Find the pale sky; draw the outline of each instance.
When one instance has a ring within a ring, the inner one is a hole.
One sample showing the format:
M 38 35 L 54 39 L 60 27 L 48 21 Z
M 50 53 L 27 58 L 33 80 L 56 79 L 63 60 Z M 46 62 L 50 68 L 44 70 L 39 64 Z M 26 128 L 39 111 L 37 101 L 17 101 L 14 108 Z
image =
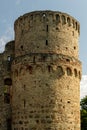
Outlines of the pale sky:
M 79 49 L 80 47 L 79 55 L 81 62 L 82 60 L 83 71 L 83 75 L 87 75 L 87 42 L 86 44 L 87 38 L 86 40 L 87 34 L 87 0 L 0 0 L 0 52 L 2 52 L 5 44 L 9 41 L 14 39 L 14 21 L 20 16 L 26 13 L 37 10 L 51 10 L 64 12 L 69 14 L 77 19 L 80 23 L 81 28 L 80 30 L 81 34 L 80 32 Z M 82 86 L 84 83 L 81 82 Z M 85 81 L 87 78 L 87 77 L 85 77 Z M 87 87 L 84 88 L 87 89 Z M 84 80 L 83 82 L 85 82 Z

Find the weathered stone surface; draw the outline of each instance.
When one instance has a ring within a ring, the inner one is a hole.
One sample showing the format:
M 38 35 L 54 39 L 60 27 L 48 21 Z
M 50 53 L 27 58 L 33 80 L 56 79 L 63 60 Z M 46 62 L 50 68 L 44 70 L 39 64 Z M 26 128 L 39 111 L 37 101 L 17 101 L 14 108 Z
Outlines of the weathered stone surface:
M 0 99 L 3 105 L 0 105 L 0 109 L 3 108 L 2 112 L 0 112 L 0 118 L 1 116 L 0 124 L 1 130 L 10 130 L 10 123 L 12 126 L 12 130 L 80 130 L 80 107 L 79 103 L 80 98 L 79 93 L 81 74 L 81 62 L 79 61 L 78 50 L 79 30 L 80 26 L 77 20 L 67 14 L 59 12 L 51 11 L 36 11 L 24 15 L 18 18 L 15 22 L 14 28 L 15 30 L 15 42 L 11 42 L 7 44 L 4 53 L 0 57 L 0 61 L 1 67 L 0 67 L 2 75 L 0 78 L 1 81 L 0 94 L 1 92 Z M 5 95 L 9 93 L 10 98 L 10 102 L 4 101 Z M 4 91 L 3 89 L 4 86 Z

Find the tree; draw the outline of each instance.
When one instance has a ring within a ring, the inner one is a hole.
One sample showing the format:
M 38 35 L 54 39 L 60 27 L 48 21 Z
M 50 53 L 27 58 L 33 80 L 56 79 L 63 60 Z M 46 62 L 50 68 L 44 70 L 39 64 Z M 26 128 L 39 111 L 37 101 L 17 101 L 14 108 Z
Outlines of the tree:
M 82 99 L 81 100 L 80 104 L 81 106 L 81 130 L 87 130 L 87 96 L 86 96 Z

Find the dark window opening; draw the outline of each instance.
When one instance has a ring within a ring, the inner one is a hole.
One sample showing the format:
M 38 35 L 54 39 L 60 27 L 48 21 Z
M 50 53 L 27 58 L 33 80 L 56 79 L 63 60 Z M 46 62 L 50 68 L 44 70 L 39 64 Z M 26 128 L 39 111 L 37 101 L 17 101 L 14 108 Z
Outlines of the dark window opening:
M 11 86 L 12 84 L 12 79 L 11 78 L 8 78 L 4 79 L 4 85 L 8 85 Z
M 70 103 L 70 101 L 67 101 L 67 103 Z
M 31 66 L 29 66 L 28 69 L 29 69 L 29 73 L 32 74 L 33 67 Z
M 74 45 L 74 50 L 76 50 L 76 47 Z
M 69 27 L 71 23 L 70 22 L 70 18 L 68 16 L 67 21 Z
M 62 15 L 62 24 L 65 24 L 66 23 L 66 19 L 64 15 Z
M 46 40 L 46 45 L 48 45 L 48 40 Z
M 70 62 L 70 59 L 66 59 L 67 62 Z
M 46 30 L 48 33 L 48 24 Z
M 51 70 L 51 66 L 49 64 L 48 68 L 48 72 L 52 71 Z
M 23 52 L 23 45 L 21 45 L 21 49 Z
M 23 124 L 23 122 L 21 121 L 19 121 L 19 124 Z
M 75 27 L 77 31 L 78 27 L 77 22 L 75 24 L 76 27 Z
M 70 68 L 67 68 L 67 75 L 70 76 L 72 75 L 72 72 Z
M 75 23 L 73 19 L 72 21 L 73 29 L 75 27 Z
M 11 119 L 7 119 L 7 130 L 12 130 L 12 125 L 11 127 L 12 121 Z
M 10 94 L 8 93 L 4 93 L 4 103 L 5 103 L 9 104 L 10 102 Z
M 56 30 L 59 30 L 58 26 L 57 28 L 56 26 Z
M 78 70 L 74 69 L 74 74 L 76 78 L 77 76 L 77 71 Z
M 12 130 L 12 125 L 11 127 L 12 121 L 11 119 L 7 119 L 7 130 Z
M 56 18 L 56 19 L 59 23 L 60 21 L 60 17 L 57 13 Z

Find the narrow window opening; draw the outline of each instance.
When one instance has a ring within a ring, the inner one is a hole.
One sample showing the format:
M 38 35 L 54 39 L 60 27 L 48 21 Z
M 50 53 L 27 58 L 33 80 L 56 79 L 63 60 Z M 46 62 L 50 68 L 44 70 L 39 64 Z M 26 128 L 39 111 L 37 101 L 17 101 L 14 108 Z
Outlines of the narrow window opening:
M 75 24 L 76 27 L 75 27 L 77 31 L 78 27 L 77 22 Z
M 73 29 L 75 27 L 75 23 L 73 19 L 72 21 Z
M 11 119 L 7 119 L 7 130 L 12 130 L 12 125 L 11 127 L 12 121 Z
M 46 45 L 48 45 L 48 40 L 46 40 Z
M 66 19 L 64 15 L 62 15 L 62 24 L 65 24 L 66 23 Z
M 19 121 L 19 124 L 23 124 L 23 122 L 21 121 Z
M 52 71 L 51 70 L 51 66 L 49 64 L 48 68 L 48 72 Z
M 57 13 L 56 18 L 57 22 L 58 20 L 58 24 L 60 21 L 60 17 Z
M 21 45 L 21 49 L 23 52 L 23 45 Z
M 68 16 L 67 21 L 69 27 L 71 23 L 70 22 L 70 18 Z
M 48 33 L 48 24 L 46 30 Z
M 77 76 L 77 71 L 78 70 L 74 69 L 74 74 L 76 78 Z

